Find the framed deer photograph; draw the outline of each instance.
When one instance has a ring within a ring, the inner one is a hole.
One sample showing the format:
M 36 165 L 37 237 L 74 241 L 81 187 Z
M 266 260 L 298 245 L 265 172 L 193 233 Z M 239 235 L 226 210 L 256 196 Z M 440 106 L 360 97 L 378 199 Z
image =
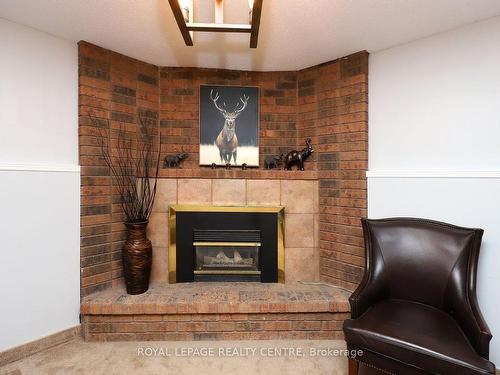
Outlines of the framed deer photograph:
M 259 167 L 259 87 L 252 87 L 200 85 L 200 165 L 225 165 L 240 166 L 245 163 L 248 167 Z

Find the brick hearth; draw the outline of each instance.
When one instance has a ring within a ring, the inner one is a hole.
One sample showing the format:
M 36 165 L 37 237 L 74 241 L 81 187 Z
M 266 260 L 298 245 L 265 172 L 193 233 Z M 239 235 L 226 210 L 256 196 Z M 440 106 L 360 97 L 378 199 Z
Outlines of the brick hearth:
M 168 284 L 158 283 L 151 286 L 147 293 L 135 296 L 127 295 L 123 287 L 115 287 L 84 297 L 81 307 L 83 337 L 89 341 L 166 340 L 229 340 L 252 339 L 342 339 L 342 323 L 348 316 L 349 307 L 348 302 L 349 291 L 326 284 L 305 284 L 301 283 L 281 284 L 237 283 L 202 283 Z

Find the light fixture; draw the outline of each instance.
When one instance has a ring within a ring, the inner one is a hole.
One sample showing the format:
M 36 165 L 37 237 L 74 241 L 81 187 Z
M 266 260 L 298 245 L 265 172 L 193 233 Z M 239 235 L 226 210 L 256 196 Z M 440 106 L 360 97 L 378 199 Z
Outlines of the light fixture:
M 181 9 L 182 14 L 185 22 L 188 23 L 190 19 L 190 8 L 191 2 L 188 0 L 179 0 L 179 5 Z
M 254 0 L 248 0 L 249 12 L 249 22 L 251 25 L 252 21 L 253 11 L 254 4 Z
M 193 22 L 193 0 L 168 0 L 177 23 L 186 45 L 193 46 L 193 32 L 219 32 L 246 33 L 250 33 L 250 48 L 256 48 L 257 46 L 262 6 L 263 0 L 248 0 L 248 4 L 250 9 L 249 14 L 249 24 L 227 24 L 223 22 L 223 0 L 215 0 L 215 23 L 197 23 Z

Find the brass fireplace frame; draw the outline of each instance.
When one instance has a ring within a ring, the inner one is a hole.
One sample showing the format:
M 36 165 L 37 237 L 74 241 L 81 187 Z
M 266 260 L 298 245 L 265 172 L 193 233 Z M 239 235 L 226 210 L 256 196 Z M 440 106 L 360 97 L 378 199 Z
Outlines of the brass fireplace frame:
M 230 212 L 269 213 L 277 213 L 277 238 L 278 282 L 285 283 L 285 263 L 284 254 L 285 250 L 284 237 L 284 226 L 285 206 L 224 206 L 202 205 L 169 205 L 169 211 L 168 224 L 169 236 L 168 259 L 169 283 L 176 283 L 176 216 L 177 212 L 219 212 L 226 213 Z

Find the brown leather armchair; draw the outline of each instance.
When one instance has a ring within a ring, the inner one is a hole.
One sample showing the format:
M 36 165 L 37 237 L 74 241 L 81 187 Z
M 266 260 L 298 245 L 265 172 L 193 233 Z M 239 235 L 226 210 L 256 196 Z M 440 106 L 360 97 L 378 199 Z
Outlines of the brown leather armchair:
M 345 339 L 350 352 L 360 350 L 364 353 L 349 361 L 349 374 L 357 374 L 359 362 L 389 373 L 400 375 L 418 375 L 427 374 L 460 375 L 495 374 L 495 367 L 489 360 L 489 343 L 492 336 L 481 314 L 476 297 L 476 271 L 483 230 L 466 228 L 429 220 L 405 218 L 374 220 L 362 219 L 366 253 L 366 270 L 362 282 L 350 298 L 351 319 L 344 322 Z

